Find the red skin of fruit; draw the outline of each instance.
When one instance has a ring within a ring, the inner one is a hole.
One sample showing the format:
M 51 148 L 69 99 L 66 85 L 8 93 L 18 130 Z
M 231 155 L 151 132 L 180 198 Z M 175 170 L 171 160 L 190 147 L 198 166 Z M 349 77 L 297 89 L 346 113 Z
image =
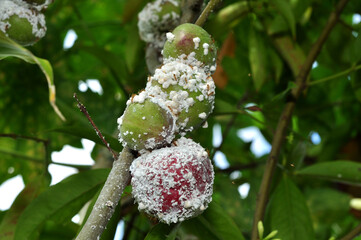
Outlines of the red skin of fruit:
M 214 174 L 212 165 L 208 157 L 207 153 L 203 154 L 205 150 L 193 141 L 194 145 L 188 148 L 187 146 L 181 146 L 158 149 L 135 160 L 131 167 L 132 177 L 133 196 L 134 196 L 139 205 L 139 209 L 160 219 L 159 220 L 168 224 L 184 220 L 199 215 L 207 206 L 211 200 L 213 179 Z

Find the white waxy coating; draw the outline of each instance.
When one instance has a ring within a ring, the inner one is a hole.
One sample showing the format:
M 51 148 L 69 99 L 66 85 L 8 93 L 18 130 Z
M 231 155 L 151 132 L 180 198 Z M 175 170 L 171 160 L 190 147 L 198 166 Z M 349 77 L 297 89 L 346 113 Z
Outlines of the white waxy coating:
M 196 38 L 193 38 L 194 45 L 195 45 L 194 49 L 198 49 L 199 48 L 200 38 L 198 37 L 194 37 Z
M 151 152 L 146 152 L 138 158 L 134 160 L 130 168 L 132 176 L 132 194 L 138 204 L 138 208 L 143 211 L 158 218 L 163 222 L 169 224 L 185 220 L 198 215 L 207 208 L 212 199 L 214 174 L 213 167 L 204 148 L 190 139 L 181 138 L 177 141 L 175 146 L 158 149 Z
M 144 41 L 153 45 L 158 48 L 163 48 L 164 44 L 167 39 L 167 35 L 163 33 L 164 30 L 168 30 L 176 27 L 179 23 L 180 19 L 180 15 L 176 12 L 172 12 L 164 15 L 160 18 L 158 14 L 162 11 L 162 5 L 168 2 L 172 4 L 177 7 L 179 6 L 179 1 L 175 0 L 156 0 L 156 1 L 148 3 L 138 15 L 138 26 L 140 38 Z
M 11 16 L 16 15 L 20 18 L 26 19 L 31 24 L 32 28 L 32 32 L 35 37 L 40 38 L 44 37 L 46 32 L 46 25 L 45 18 L 43 14 L 36 11 L 30 9 L 29 5 L 26 2 L 20 1 L 0 0 L 0 31 L 4 32 L 7 37 L 7 29 L 11 27 L 11 25 L 8 20 Z

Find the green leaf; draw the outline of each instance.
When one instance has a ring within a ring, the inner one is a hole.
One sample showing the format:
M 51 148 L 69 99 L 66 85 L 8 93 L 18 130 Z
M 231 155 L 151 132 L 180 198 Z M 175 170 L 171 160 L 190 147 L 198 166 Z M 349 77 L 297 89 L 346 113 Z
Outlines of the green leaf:
M 200 240 L 205 239 L 210 240 L 214 239 L 235 240 L 243 240 L 244 238 L 240 230 L 231 218 L 231 217 L 227 215 L 222 207 L 213 201 L 205 212 L 196 218 L 183 222 L 181 226 L 185 228 L 189 232 L 197 236 Z
M 21 240 L 26 239 L 35 231 L 47 220 L 50 218 L 59 221 L 70 218 L 76 214 L 80 209 L 95 193 L 104 183 L 109 172 L 109 169 L 98 169 L 79 173 L 71 176 L 59 183 L 51 187 L 46 191 L 41 194 L 28 206 L 20 217 L 18 223 L 15 233 L 14 240 Z
M 173 225 L 168 225 L 161 223 L 159 223 L 153 227 L 150 231 L 145 238 L 145 240 L 165 240 L 163 239 L 170 240 L 174 240 L 176 236 L 176 234 L 180 225 L 181 224 Z
M 265 82 L 268 74 L 267 69 L 267 61 L 266 48 L 260 36 L 259 37 L 253 29 L 252 29 L 249 35 L 249 59 L 251 67 L 252 75 L 252 77 L 256 91 L 259 91 L 262 86 Z
M 296 172 L 297 175 L 315 177 L 322 178 L 327 180 L 345 183 L 353 185 L 361 185 L 361 164 L 356 162 L 347 161 L 341 160 L 336 161 L 319 163 L 318 163 L 302 169 Z
M 306 239 L 311 240 L 315 238 L 314 235 L 311 218 L 303 195 L 294 183 L 289 179 L 285 177 L 280 182 L 276 188 L 274 193 L 272 194 L 269 206 L 269 216 L 270 226 L 271 230 L 278 230 L 277 237 L 284 240 L 302 240 Z
M 50 63 L 46 60 L 35 56 L 28 50 L 10 39 L 6 37 L 4 33 L 0 31 L 0 60 L 9 57 L 16 57 L 21 59 L 29 63 L 38 65 L 44 74 L 46 78 L 48 84 L 49 92 L 49 101 L 54 110 L 59 117 L 65 122 L 65 118 L 58 108 L 55 102 L 56 100 L 55 87 L 54 82 L 53 71 Z
M 296 34 L 296 24 L 295 17 L 294 17 L 291 4 L 286 0 L 272 0 L 272 2 L 278 10 L 288 24 L 292 34 L 293 38 L 295 38 Z
M 64 133 L 68 134 L 82 138 L 85 138 L 91 140 L 100 145 L 104 146 L 104 144 L 94 130 L 90 127 L 85 127 L 81 125 L 77 124 L 74 125 L 66 126 L 58 128 L 51 130 L 52 131 Z M 111 148 L 117 151 L 121 151 L 122 147 L 122 146 L 117 139 L 110 135 L 111 134 L 102 133 L 102 134 L 108 143 Z
M 0 239 L 5 240 L 11 240 L 14 238 L 14 234 L 18 221 L 18 220 L 22 213 L 29 204 L 49 185 L 49 181 L 46 181 L 42 176 L 41 178 L 37 178 L 33 181 L 26 185 L 26 186 L 16 198 L 11 207 L 6 213 L 0 225 Z

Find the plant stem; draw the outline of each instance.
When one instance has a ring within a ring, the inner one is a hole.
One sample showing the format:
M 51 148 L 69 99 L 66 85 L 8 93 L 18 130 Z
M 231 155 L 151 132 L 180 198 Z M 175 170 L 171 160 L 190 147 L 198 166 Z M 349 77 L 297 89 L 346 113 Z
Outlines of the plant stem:
M 113 156 L 113 157 L 115 161 L 118 157 L 116 153 L 110 148 L 110 144 L 106 141 L 104 137 L 98 128 L 93 121 L 88 112 L 86 109 L 86 107 L 81 103 L 77 97 L 76 93 L 74 93 L 74 97 L 76 100 L 78 104 L 79 105 L 77 105 L 80 110 L 87 118 L 96 132 L 96 133 Z
M 76 239 L 77 240 L 94 240 L 99 239 L 107 224 L 113 214 L 115 209 L 126 186 L 129 181 L 130 177 L 129 168 L 131 163 L 133 159 L 133 156 L 128 148 L 124 148 L 120 155 L 118 159 L 114 161 L 112 169 L 104 185 L 94 206 L 92 211 L 82 229 Z
M 206 7 L 201 14 L 195 23 L 195 24 L 199 26 L 203 26 L 203 25 L 207 19 L 209 15 L 213 10 L 217 4 L 218 4 L 223 0 L 210 0 L 207 5 Z
M 285 136 L 296 102 L 306 85 L 306 81 L 311 69 L 313 63 L 316 59 L 331 31 L 337 22 L 341 13 L 348 1 L 349 0 L 340 0 L 335 9 L 330 15 L 328 20 L 318 39 L 313 45 L 309 53 L 296 78 L 296 88 L 292 89 L 291 96 L 292 99 L 288 102 L 286 104 L 280 117 L 272 143 L 272 148 L 266 163 L 265 170 L 257 198 L 255 213 L 253 221 L 252 240 L 258 240 L 258 235 L 257 226 L 258 222 L 263 220 L 266 207 L 268 201 L 268 197 L 273 176 L 277 165 L 278 159 Z
M 358 66 L 354 66 L 346 70 L 336 74 L 317 80 L 316 80 L 312 82 L 308 83 L 308 86 L 311 86 L 326 82 L 334 79 L 337 78 L 341 77 L 350 73 L 354 71 L 360 70 L 361 69 L 361 65 L 356 65 Z
M 361 223 L 358 225 L 346 235 L 339 240 L 351 240 L 355 238 L 357 236 L 361 234 Z

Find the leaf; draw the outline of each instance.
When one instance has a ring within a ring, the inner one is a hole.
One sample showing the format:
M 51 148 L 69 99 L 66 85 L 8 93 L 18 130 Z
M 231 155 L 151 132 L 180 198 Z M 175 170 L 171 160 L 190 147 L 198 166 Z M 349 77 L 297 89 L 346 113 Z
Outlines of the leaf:
M 47 220 L 51 218 L 54 220 L 60 221 L 64 219 L 70 218 L 75 215 L 86 202 L 93 196 L 100 186 L 104 183 L 109 172 L 109 169 L 97 169 L 76 174 L 69 177 L 57 184 L 48 188 L 48 190 L 44 192 L 28 206 L 20 217 L 18 223 L 15 233 L 14 240 L 21 240 L 26 239 L 35 231 Z M 72 209 L 69 212 L 70 205 Z
M 242 233 L 232 219 L 225 212 L 221 206 L 214 202 L 212 202 L 209 206 L 207 210 L 202 214 L 196 218 L 183 222 L 181 226 L 183 229 L 183 227 L 193 234 L 199 237 L 199 239 L 208 239 L 206 240 L 218 239 L 231 240 L 235 239 L 242 240 L 244 239 Z
M 361 185 L 361 164 L 356 162 L 340 160 L 337 161 L 318 163 L 302 169 L 296 172 L 297 175 L 315 177 L 322 178 L 327 180 L 339 182 L 354 185 Z
M 278 230 L 277 237 L 283 240 L 302 240 L 306 239 L 311 240 L 315 238 L 314 235 L 311 218 L 303 195 L 294 183 L 289 179 L 285 177 L 279 183 L 271 197 L 269 208 L 269 216 L 270 226 L 271 230 Z
M 43 177 L 35 179 L 26 186 L 16 198 L 11 207 L 6 213 L 0 225 L 0 239 L 5 240 L 10 240 L 14 238 L 14 233 L 20 216 L 26 207 L 46 188 L 50 181 L 46 181 Z
M 85 138 L 91 140 L 100 145 L 104 146 L 104 144 L 96 133 L 92 128 L 80 126 L 79 124 L 75 124 L 75 125 L 66 126 L 50 130 L 52 131 L 64 133 L 68 134 L 82 138 Z M 122 147 L 122 146 L 117 139 L 110 135 L 105 133 L 102 133 L 105 139 L 109 144 L 109 146 L 113 149 L 117 151 L 121 151 Z
M 145 240 L 165 240 L 163 239 L 170 240 L 174 240 L 176 236 L 176 234 L 180 225 L 181 224 L 173 225 L 168 225 L 161 223 L 159 223 L 153 227 L 150 231 L 145 238 Z
M 54 110 L 59 117 L 65 122 L 65 118 L 58 108 L 55 102 L 56 100 L 55 87 L 54 82 L 53 71 L 50 63 L 46 60 L 35 56 L 28 50 L 10 39 L 6 37 L 4 33 L 0 31 L 0 60 L 9 57 L 16 57 L 21 59 L 29 63 L 38 65 L 44 74 L 46 78 L 48 84 L 49 92 L 49 101 Z
M 267 69 L 267 61 L 266 48 L 260 36 L 257 36 L 254 30 L 251 30 L 251 31 L 249 35 L 249 59 L 251 67 L 252 75 L 252 77 L 256 91 L 259 91 L 262 86 L 265 82 L 268 74 Z
M 272 0 L 272 2 L 278 10 L 288 24 L 292 34 L 293 38 L 295 38 L 296 34 L 296 24 L 295 17 L 294 17 L 291 4 L 286 0 Z

